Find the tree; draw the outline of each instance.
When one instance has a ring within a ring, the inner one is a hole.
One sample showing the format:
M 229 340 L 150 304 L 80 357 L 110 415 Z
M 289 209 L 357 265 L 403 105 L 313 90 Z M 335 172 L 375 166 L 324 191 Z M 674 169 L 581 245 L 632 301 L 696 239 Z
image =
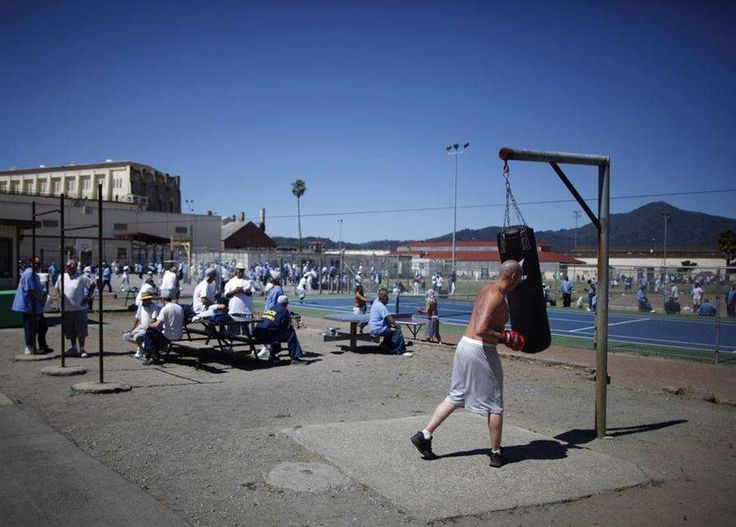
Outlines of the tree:
M 304 194 L 307 188 L 305 183 L 302 179 L 298 179 L 292 183 L 292 191 L 293 195 L 297 198 L 298 214 L 298 223 L 299 245 L 299 251 L 302 252 L 302 235 L 301 228 L 300 205 L 300 199 Z
M 736 232 L 729 230 L 727 230 L 719 234 L 718 242 L 719 246 L 725 257 L 727 266 L 731 265 L 732 260 L 736 259 Z

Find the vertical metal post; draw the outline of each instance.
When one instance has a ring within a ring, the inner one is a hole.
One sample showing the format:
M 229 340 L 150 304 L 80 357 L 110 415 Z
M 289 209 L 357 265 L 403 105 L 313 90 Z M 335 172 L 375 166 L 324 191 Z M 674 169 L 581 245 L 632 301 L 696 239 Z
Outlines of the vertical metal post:
M 103 224 L 102 201 L 102 185 L 100 182 L 98 185 L 98 263 L 99 313 L 99 382 L 104 384 L 104 364 L 103 325 L 103 298 L 102 275 L 103 247 L 102 228 Z
M 66 262 L 64 253 L 65 247 L 65 224 L 64 203 L 65 197 L 63 193 L 60 196 L 60 254 L 61 258 L 60 263 L 61 270 L 60 277 L 60 290 L 59 298 L 61 322 L 60 327 L 61 357 L 61 367 L 65 368 L 65 338 L 64 334 L 65 300 L 65 286 Z
M 453 219 L 453 224 L 452 247 L 452 269 L 454 272 L 456 265 L 456 234 L 457 212 L 457 179 L 458 157 L 457 152 L 454 156 L 454 196 Z
M 610 161 L 598 166 L 599 180 L 599 218 L 600 226 L 598 236 L 598 279 L 596 324 L 597 328 L 596 339 L 596 388 L 595 421 L 596 437 L 603 438 L 606 434 L 607 383 L 608 321 L 609 287 L 609 270 L 608 266 L 609 250 L 609 223 Z
M 35 225 L 36 215 L 36 202 L 32 200 L 32 240 L 31 263 L 32 268 L 32 260 L 35 256 L 36 246 L 36 229 Z
M 721 316 L 720 305 L 721 289 L 720 270 L 718 270 L 717 275 L 716 281 L 717 285 L 716 294 L 716 302 L 717 310 L 715 324 L 715 364 L 719 364 L 720 344 L 720 336 L 721 322 L 720 318 Z M 728 276 L 727 272 L 725 276 Z

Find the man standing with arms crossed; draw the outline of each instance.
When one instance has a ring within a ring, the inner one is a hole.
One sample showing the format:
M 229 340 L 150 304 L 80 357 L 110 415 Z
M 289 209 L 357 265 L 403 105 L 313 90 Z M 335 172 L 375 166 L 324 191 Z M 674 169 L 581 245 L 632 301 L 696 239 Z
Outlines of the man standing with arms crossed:
M 490 467 L 500 467 L 505 464 L 501 446 L 503 411 L 503 371 L 495 346 L 499 341 L 515 351 L 522 350 L 526 339 L 516 331 L 503 329 L 509 317 L 506 295 L 518 285 L 522 278 L 522 269 L 517 261 L 508 260 L 502 264 L 497 279 L 482 289 L 476 299 L 470 321 L 456 349 L 449 394 L 436 408 L 426 428 L 411 436 L 411 441 L 423 456 L 428 459 L 436 458 L 431 446 L 432 434 L 453 411 L 462 406 L 470 411 L 487 415 L 491 446 Z

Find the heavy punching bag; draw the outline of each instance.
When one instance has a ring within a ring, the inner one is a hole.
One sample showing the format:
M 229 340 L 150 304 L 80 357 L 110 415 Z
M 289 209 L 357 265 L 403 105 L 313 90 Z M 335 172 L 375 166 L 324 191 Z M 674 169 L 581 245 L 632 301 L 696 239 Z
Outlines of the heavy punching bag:
M 497 241 L 501 262 L 508 260 L 516 260 L 522 265 L 523 279 L 513 291 L 509 292 L 507 296 L 512 329 L 521 333 L 526 339 L 526 343 L 522 351 L 526 353 L 538 353 L 548 348 L 551 343 L 551 335 L 543 290 L 543 286 L 535 237 L 533 229 L 525 225 L 506 226 L 497 236 Z

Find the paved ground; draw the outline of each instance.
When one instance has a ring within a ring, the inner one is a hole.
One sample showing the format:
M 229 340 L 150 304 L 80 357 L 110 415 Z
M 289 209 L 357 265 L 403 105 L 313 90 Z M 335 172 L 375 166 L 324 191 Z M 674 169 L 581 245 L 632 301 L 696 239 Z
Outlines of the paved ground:
M 426 525 L 470 525 L 671 524 L 729 525 L 736 511 L 731 489 L 736 481 L 733 433 L 736 423 L 736 367 L 612 355 L 610 362 L 609 433 L 612 439 L 593 439 L 594 385 L 588 372 L 595 359 L 591 351 L 553 348 L 529 360 L 525 356 L 503 355 L 506 383 L 506 444 L 515 462 L 497 471 L 487 466 L 487 437 L 482 419 L 460 411 L 435 435 L 435 451 L 446 456 L 436 461 L 421 460 L 406 436 L 421 425 L 447 390 L 453 347 L 416 344 L 414 358 L 384 356 L 365 346 L 360 353 L 342 353 L 335 344 L 320 342 L 324 321 L 309 320 L 299 334 L 311 364 L 268 366 L 245 357 L 233 367 L 213 355 L 202 370 L 194 370 L 192 357 L 178 358 L 162 367 L 144 366 L 130 356 L 129 344 L 115 338 L 131 321 L 128 313 L 106 315 L 106 380 L 132 384 L 132 392 L 110 395 L 73 395 L 70 385 L 96 379 L 98 358 L 68 360 L 71 365 L 85 364 L 91 372 L 77 379 L 41 376 L 42 362 L 12 362 L 21 347 L 21 329 L 0 329 L 0 391 L 8 397 L 0 408 L 0 513 L 8 525 L 43 523 L 77 526 L 83 517 L 100 524 L 153 525 L 181 521 L 196 525 Z M 92 327 L 89 350 L 96 351 L 98 328 Z M 58 326 L 49 341 L 58 348 Z M 63 477 L 70 492 L 58 492 Z

